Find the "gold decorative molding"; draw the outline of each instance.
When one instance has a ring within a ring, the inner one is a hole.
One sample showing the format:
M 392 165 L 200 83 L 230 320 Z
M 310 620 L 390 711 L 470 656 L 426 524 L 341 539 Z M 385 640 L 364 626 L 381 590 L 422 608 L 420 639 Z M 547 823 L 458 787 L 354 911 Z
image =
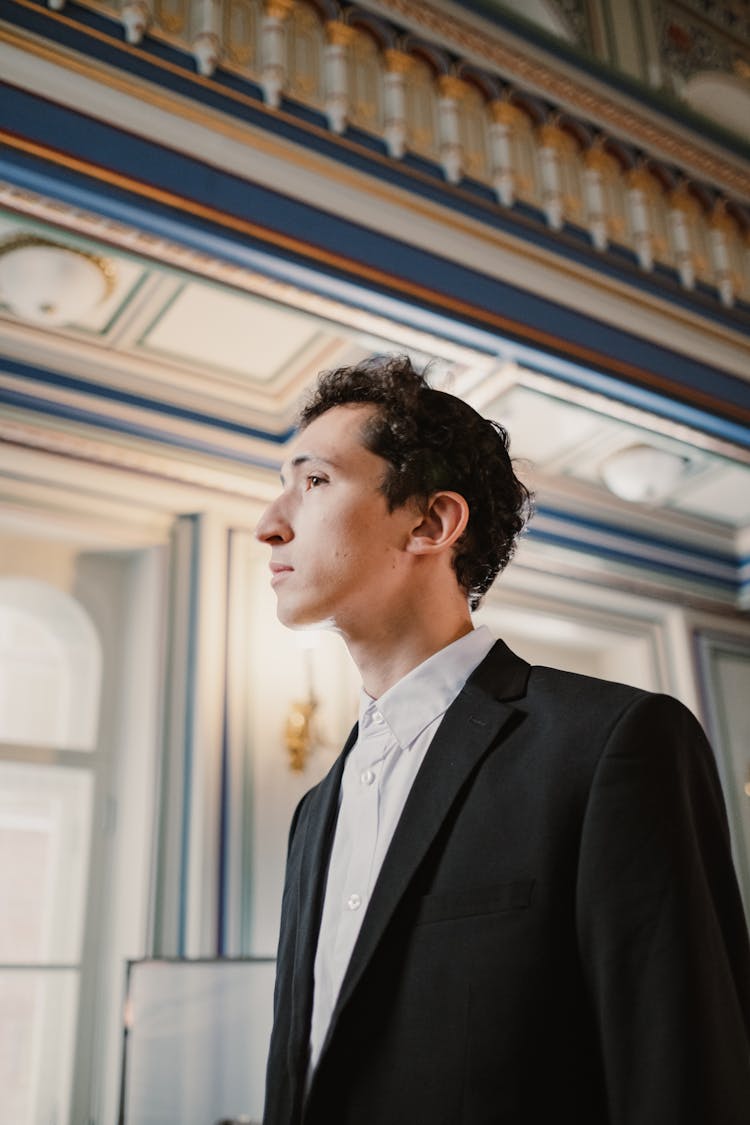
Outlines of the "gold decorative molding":
M 453 231 L 469 238 L 477 238 L 503 252 L 522 252 L 526 258 L 536 259 L 544 270 L 554 269 L 561 279 L 586 280 L 647 311 L 660 308 L 661 300 L 596 271 L 587 271 L 514 236 L 499 231 L 438 204 L 432 204 L 341 166 L 337 169 L 336 178 L 353 191 L 363 191 L 386 204 L 404 206 L 417 218 L 448 223 Z M 300 302 L 324 317 L 337 316 L 368 333 L 388 335 L 388 323 L 372 313 L 355 314 L 334 300 L 306 294 L 285 283 L 276 282 L 186 248 L 174 246 L 172 260 L 176 264 L 287 303 Z M 295 168 L 319 174 L 325 171 L 324 159 L 309 151 L 290 152 L 281 142 L 262 133 L 248 135 L 247 127 L 229 118 L 192 105 L 154 86 L 144 88 L 113 73 L 108 76 L 111 84 L 166 111 L 181 115 L 196 124 L 275 156 L 295 157 Z M 65 156 L 57 151 L 5 134 L 6 144 L 65 166 L 82 167 L 85 173 L 156 199 L 174 200 L 179 210 L 183 207 L 178 198 L 103 169 Z M 59 223 L 71 209 L 20 189 L 0 186 L 0 199 L 13 209 L 32 214 L 46 222 Z M 163 262 L 165 241 L 141 232 L 123 234 L 123 247 Z M 86 225 L 82 214 L 74 210 L 69 227 L 111 241 L 112 222 L 102 229 L 97 221 Z M 642 187 L 649 195 L 661 192 L 655 177 L 643 166 L 628 172 L 629 185 Z M 702 322 L 703 335 L 720 341 L 737 335 L 710 319 Z M 695 311 L 668 305 L 671 320 L 692 327 L 695 321 Z M 99 81 L 101 77 L 94 66 L 74 57 L 67 61 L 73 69 Z M 48 53 L 59 64 L 62 53 L 45 44 L 33 43 L 43 57 Z M 446 190 L 460 198 L 464 197 L 460 187 L 450 186 Z M 242 220 L 230 221 L 228 225 L 246 227 Z M 603 363 L 603 357 L 590 358 L 591 362 Z M 5 29 L 0 27 L 0 42 L 5 36 Z M 416 179 L 424 178 L 421 173 L 413 172 Z M 746 240 L 750 249 L 750 230 Z M 414 347 L 426 346 L 416 341 Z M 510 331 L 517 328 L 508 322 Z
M 325 25 L 327 42 L 332 45 L 347 47 L 353 42 L 357 34 L 355 29 L 339 20 L 328 20 Z
M 6 26 L 0 28 L 0 39 L 23 51 L 157 107 L 184 121 L 192 122 L 230 138 L 235 142 L 276 157 L 283 157 L 298 170 L 331 176 L 330 165 L 310 148 L 297 147 L 293 150 L 261 128 L 255 129 L 228 113 L 219 113 L 206 108 L 200 101 L 178 96 L 162 86 L 141 81 L 98 62 Z M 407 190 L 391 188 L 373 176 L 352 171 L 342 160 L 336 168 L 335 180 L 390 204 L 397 204 L 418 217 L 445 223 L 470 237 L 481 237 L 493 245 L 521 244 L 520 240 L 498 235 L 489 224 L 483 227 L 480 220 L 467 221 L 450 208 L 451 199 L 471 199 L 491 220 L 497 209 L 490 201 L 478 200 L 459 185 L 444 184 L 447 206 L 432 205 Z M 303 122 L 277 109 L 272 116 L 290 122 L 313 136 L 330 138 L 330 133 L 319 125 Z M 241 90 L 221 88 L 223 95 L 241 105 L 263 112 L 256 98 Z M 606 285 L 627 294 L 630 302 L 648 307 L 656 303 L 646 299 L 643 294 L 624 284 L 615 285 L 610 278 Z M 583 276 L 581 268 L 574 270 L 551 253 L 547 258 L 560 276 Z M 412 61 L 406 53 L 392 50 L 383 53 L 399 66 L 410 70 Z M 499 100 L 490 105 L 494 116 L 496 106 L 504 105 L 517 121 L 529 121 L 528 116 L 512 104 Z M 417 183 L 434 182 L 429 175 L 413 168 L 404 167 L 403 175 Z M 184 69 L 164 60 L 152 60 L 153 64 L 185 78 Z M 215 81 L 196 74 L 189 77 L 199 88 L 216 89 Z M 360 151 L 356 143 L 345 138 L 336 140 L 342 150 Z M 372 162 L 391 166 L 391 159 L 378 153 L 369 153 Z M 647 178 L 649 193 L 662 193 L 661 185 L 652 177 Z M 143 50 L 119 42 L 119 46 L 139 57 Z M 525 253 L 541 260 L 542 252 L 527 245 Z M 111 38 L 97 32 L 99 38 L 110 44 Z
M 584 158 L 585 166 L 600 173 L 604 176 L 609 175 L 616 171 L 617 165 L 616 159 L 606 152 L 604 150 L 600 142 L 593 142 L 595 143 L 585 150 Z
M 263 8 L 264 14 L 272 18 L 283 22 L 289 17 L 295 8 L 296 0 L 265 0 Z
M 450 74 L 440 74 L 437 78 L 437 84 L 440 95 L 457 101 L 461 101 L 467 97 L 469 90 L 469 86 L 465 81 L 454 75 Z
M 462 320 L 469 319 L 503 335 L 512 335 L 546 351 L 559 352 L 561 340 L 545 328 L 520 322 L 494 308 L 490 309 L 473 303 L 470 299 L 454 297 L 434 289 L 428 284 L 398 276 L 385 269 L 364 263 L 341 252 L 325 250 L 297 236 L 285 234 L 261 224 L 182 197 L 171 191 L 149 185 L 121 173 L 95 166 L 88 162 L 1 131 L 0 140 L 16 149 L 78 171 L 143 197 L 162 203 L 176 211 L 204 218 L 226 229 L 274 247 L 326 265 L 377 286 L 385 286 L 405 297 L 440 308 Z M 711 409 L 714 403 L 713 397 L 706 392 L 681 386 L 676 380 L 641 368 L 630 362 L 599 351 L 586 344 L 565 340 L 564 349 L 570 359 L 611 373 L 641 385 Z M 738 422 L 750 424 L 750 408 L 732 406 L 731 417 Z M 580 277 L 579 273 L 571 272 L 572 276 Z
M 409 0 L 378 0 L 377 9 L 387 18 L 391 15 L 408 27 L 452 49 L 460 48 L 472 61 L 498 71 L 505 78 L 586 119 L 623 140 L 645 149 L 650 155 L 676 163 L 692 178 L 705 179 L 750 202 L 750 168 L 747 161 L 722 154 L 707 140 L 704 146 L 687 127 L 675 126 L 665 119 L 655 125 L 652 111 L 638 109 L 624 97 L 620 100 L 601 82 L 592 89 L 590 80 L 574 78 L 540 57 L 521 40 L 514 40 L 512 48 L 488 27 L 480 29 L 458 16 L 438 9 L 427 2 L 413 3 Z M 143 53 L 138 47 L 87 27 L 85 33 L 141 57 Z M 295 7 L 295 0 L 266 0 L 267 8 L 283 19 Z M 46 10 L 45 17 L 80 29 L 79 25 L 61 12 Z M 31 0 L 14 0 L 15 4 L 35 10 L 37 5 Z
M 489 103 L 491 115 L 495 122 L 506 125 L 511 129 L 516 128 L 522 124 L 524 119 L 528 120 L 527 115 L 520 109 L 505 99 L 495 99 Z
M 726 201 L 722 200 L 717 200 L 710 215 L 710 225 L 712 229 L 720 230 L 730 236 L 736 236 L 738 232 L 738 225 L 735 219 L 728 213 L 727 208 Z
M 165 32 L 178 35 L 184 32 L 188 21 L 189 9 L 187 0 L 154 0 L 152 17 L 156 26 L 161 27 Z
M 626 181 L 629 187 L 635 189 L 643 191 L 645 194 L 650 196 L 658 194 L 660 189 L 658 182 L 655 177 L 649 170 L 641 166 L 639 166 L 628 171 L 626 175 Z
M 567 150 L 568 146 L 565 132 L 558 125 L 551 123 L 545 123 L 538 129 L 538 135 L 540 143 L 543 147 L 550 148 L 560 151 Z
M 389 48 L 384 51 L 384 57 L 387 71 L 391 73 L 399 73 L 406 74 L 412 69 L 413 63 L 412 57 L 406 53 L 394 48 Z
M 684 182 L 681 183 L 669 193 L 669 203 L 673 208 L 682 212 L 687 216 L 692 218 L 700 213 L 702 209 L 697 199 L 690 191 L 688 185 Z
M 105 285 L 105 292 L 100 300 L 105 301 L 111 295 L 115 288 L 117 272 L 113 263 L 103 256 L 66 243 L 58 242 L 50 238 L 28 233 L 19 233 L 10 235 L 0 241 L 0 257 L 19 249 L 38 247 L 43 247 L 66 251 L 79 256 L 92 263 L 100 273 Z

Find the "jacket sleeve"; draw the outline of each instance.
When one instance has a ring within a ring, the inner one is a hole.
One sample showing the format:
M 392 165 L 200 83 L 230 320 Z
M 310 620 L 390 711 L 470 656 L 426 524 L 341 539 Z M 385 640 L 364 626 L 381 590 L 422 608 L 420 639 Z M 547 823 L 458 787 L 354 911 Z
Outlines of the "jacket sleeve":
M 625 711 L 609 736 L 591 786 L 583 824 L 577 887 L 576 915 L 582 964 L 596 1021 L 606 1084 L 610 1125 L 744 1125 L 750 1121 L 750 951 L 745 920 L 731 858 L 726 816 L 712 752 L 699 725 L 682 705 L 667 697 L 642 695 Z

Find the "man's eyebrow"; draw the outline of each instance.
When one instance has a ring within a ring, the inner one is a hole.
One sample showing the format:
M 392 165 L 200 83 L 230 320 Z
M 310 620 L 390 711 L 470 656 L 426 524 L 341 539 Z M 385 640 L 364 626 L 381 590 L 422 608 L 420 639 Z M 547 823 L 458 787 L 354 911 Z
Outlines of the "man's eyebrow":
M 323 456 L 312 453 L 300 453 L 293 458 L 289 463 L 290 469 L 295 469 L 301 465 L 309 462 L 313 462 L 330 466 L 331 467 L 336 467 L 336 463 L 332 460 Z M 282 467 L 280 474 L 281 484 L 285 484 L 284 472 Z

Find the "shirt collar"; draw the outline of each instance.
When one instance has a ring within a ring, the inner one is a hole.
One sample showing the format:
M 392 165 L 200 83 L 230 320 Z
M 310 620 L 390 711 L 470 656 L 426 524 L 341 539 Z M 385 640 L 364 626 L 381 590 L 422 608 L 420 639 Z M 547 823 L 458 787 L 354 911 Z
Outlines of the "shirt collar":
M 432 722 L 444 713 L 457 696 L 468 678 L 494 645 L 495 639 L 486 626 L 480 626 L 434 654 L 411 671 L 374 701 L 362 688 L 360 696 L 359 722 L 360 736 L 371 729 L 373 715 L 378 711 L 402 749 L 409 749 L 421 732 Z

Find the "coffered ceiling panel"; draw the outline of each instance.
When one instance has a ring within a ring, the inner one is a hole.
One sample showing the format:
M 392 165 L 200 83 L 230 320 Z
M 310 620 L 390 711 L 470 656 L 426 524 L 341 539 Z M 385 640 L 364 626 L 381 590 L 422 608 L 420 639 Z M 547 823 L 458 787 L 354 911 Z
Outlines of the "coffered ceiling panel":
M 268 383 L 277 378 L 283 379 L 291 364 L 295 363 L 305 351 L 322 343 L 320 326 L 310 318 L 215 286 L 191 282 L 181 286 L 172 300 L 159 311 L 139 342 L 140 349 L 207 370 L 221 369 L 258 383 Z

